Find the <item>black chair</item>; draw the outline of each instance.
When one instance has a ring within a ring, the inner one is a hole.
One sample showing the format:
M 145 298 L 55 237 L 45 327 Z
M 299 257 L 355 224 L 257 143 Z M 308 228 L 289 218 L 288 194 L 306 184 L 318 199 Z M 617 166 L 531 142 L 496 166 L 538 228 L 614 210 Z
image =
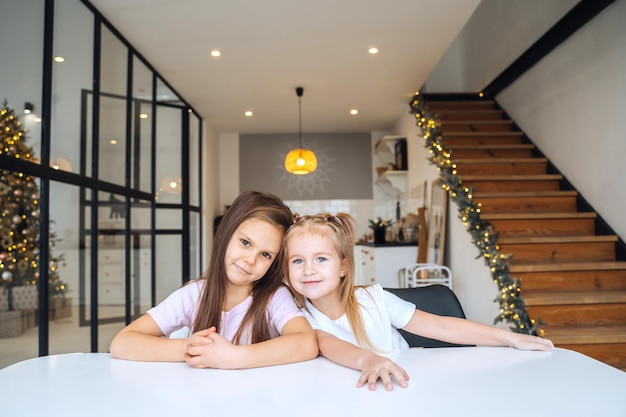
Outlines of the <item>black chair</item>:
M 442 316 L 450 316 L 465 319 L 465 315 L 461 305 L 458 299 L 452 290 L 447 286 L 439 284 L 432 285 L 414 288 L 386 288 L 386 290 L 409 302 L 415 304 L 417 309 Z M 406 340 L 410 347 L 459 347 L 468 345 L 453 344 L 412 334 L 401 329 L 397 329 Z

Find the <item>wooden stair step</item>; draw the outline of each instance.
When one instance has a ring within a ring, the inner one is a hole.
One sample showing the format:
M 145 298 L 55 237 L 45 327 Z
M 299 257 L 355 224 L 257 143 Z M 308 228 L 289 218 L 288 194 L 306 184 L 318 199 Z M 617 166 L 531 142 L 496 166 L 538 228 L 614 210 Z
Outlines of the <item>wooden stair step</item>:
M 492 136 L 501 137 L 523 137 L 525 133 L 518 131 L 513 131 L 491 132 L 446 132 L 442 131 L 446 138 L 446 145 L 448 144 L 447 140 L 452 137 L 459 138 L 465 137 L 469 138 L 478 137 L 488 137 Z
M 481 219 L 489 221 L 493 227 L 499 234 L 500 238 L 512 236 L 562 236 L 595 235 L 595 212 L 593 217 L 567 217 L 566 214 L 576 215 L 581 214 L 573 211 L 570 213 L 554 213 L 558 215 L 551 217 L 547 215 L 552 213 L 529 213 L 528 210 L 517 213 L 508 213 L 509 217 L 499 218 L 492 218 L 483 206 L 481 210 Z M 524 218 L 511 218 L 511 214 L 518 214 Z M 528 217 L 532 214 L 539 215 L 535 217 Z
M 503 238 L 499 240 L 499 244 L 534 244 L 557 243 L 564 243 L 568 244 L 573 243 L 592 243 L 596 242 L 600 243 L 609 242 L 613 243 L 618 241 L 618 237 L 614 235 L 595 235 L 591 236 L 547 237 L 535 237 L 531 236 L 511 237 Z
M 560 270 L 521 272 L 511 272 L 512 276 L 520 280 L 522 291 L 525 292 L 562 290 L 575 291 L 622 290 L 626 290 L 626 265 L 619 269 L 584 269 L 580 268 L 571 270 L 564 269 Z
M 463 158 L 467 159 L 472 158 L 488 158 L 525 157 L 527 158 L 532 156 L 535 146 L 531 144 L 526 144 L 517 143 L 513 144 L 485 145 L 472 145 L 462 144 L 452 145 L 446 144 L 446 146 L 455 160 Z
M 519 134 L 518 132 L 504 132 L 500 133 L 494 132 L 488 134 L 486 133 L 459 134 L 452 132 L 450 133 L 443 133 L 445 140 L 445 144 L 446 148 L 453 149 L 459 145 L 491 146 L 496 145 L 515 145 L 522 144 L 523 138 L 523 134 Z
M 563 179 L 562 175 L 558 174 L 547 174 L 543 175 L 493 175 L 489 176 L 481 175 L 470 175 L 462 176 L 462 181 L 478 181 L 487 182 L 510 181 L 559 181 Z
M 538 158 L 466 158 L 456 159 L 455 162 L 457 165 L 464 164 L 470 165 L 473 164 L 535 164 L 540 163 L 545 164 L 548 162 L 547 158 L 542 158 L 536 157 Z
M 504 212 L 510 214 L 522 214 L 526 213 L 529 214 L 570 213 L 574 214 L 577 209 L 577 202 L 575 197 L 563 196 L 559 197 L 538 197 L 516 198 L 486 198 L 476 199 L 481 205 L 481 218 L 485 219 L 485 216 L 492 214 Z M 541 221 L 541 218 L 529 218 L 520 220 L 530 220 Z M 579 222 L 582 218 L 576 219 Z M 565 220 L 564 216 L 561 220 Z
M 507 150 L 512 149 L 533 150 L 536 146 L 532 144 L 524 144 L 503 144 L 483 145 L 461 144 L 454 145 L 448 146 L 449 150 L 492 150 L 505 149 Z
M 609 262 L 573 262 L 551 263 L 518 264 L 509 266 L 509 272 L 516 274 L 520 273 L 541 272 L 570 271 L 585 271 L 608 270 L 619 270 L 626 269 L 626 262 L 616 261 Z
M 578 195 L 577 191 L 569 190 L 549 190 L 545 191 L 531 191 L 527 192 L 521 191 L 515 191 L 511 192 L 507 191 L 497 192 L 473 192 L 473 198 L 477 199 L 494 198 L 521 198 L 544 197 L 550 197 L 571 196 L 575 197 Z
M 446 134 L 453 132 L 487 132 L 491 131 L 504 132 L 508 132 L 513 130 L 513 122 L 510 120 L 503 119 L 501 120 L 473 120 L 469 121 L 461 120 L 455 120 L 441 121 L 441 130 Z
M 495 220 L 549 220 L 572 219 L 596 219 L 598 215 L 594 212 L 541 212 L 503 213 L 483 213 L 481 210 L 481 219 L 490 221 Z
M 543 332 L 543 336 L 550 339 L 558 346 L 564 344 L 586 344 L 609 343 L 626 343 L 626 325 L 606 326 L 563 326 L 556 325 L 554 326 L 539 326 Z
M 560 236 L 536 237 L 528 236 L 516 237 L 512 236 L 499 238 L 499 249 L 503 254 L 512 255 L 509 261 L 510 265 L 552 262 L 558 263 L 569 262 L 600 262 L 616 260 L 615 247 L 616 237 L 594 236 Z
M 479 109 L 491 109 L 495 108 L 495 101 L 491 100 L 447 100 L 445 101 L 429 101 L 428 104 L 429 111 L 433 114 L 435 114 L 440 111 L 449 110 Z
M 550 191 L 558 191 L 560 188 L 561 175 L 513 175 L 499 176 L 493 175 L 489 176 L 479 175 L 461 175 L 461 179 L 464 184 L 473 188 L 475 193 L 492 192 L 527 192 Z
M 454 160 L 458 175 L 462 176 L 469 175 L 539 175 L 546 174 L 547 166 L 547 158 L 463 158 Z
M 605 302 L 598 298 L 598 302 L 592 303 L 586 303 L 576 302 L 566 303 L 565 299 L 559 303 L 530 305 L 527 299 L 526 310 L 530 317 L 540 322 L 544 325 L 553 326 L 559 325 L 566 326 L 609 326 L 622 325 L 626 324 L 626 302 Z M 606 291 L 607 294 L 612 291 Z
M 573 216 L 577 209 L 577 197 L 578 193 L 575 191 L 564 191 L 556 189 L 557 190 L 521 191 L 512 192 L 504 191 L 488 192 L 476 191 L 472 194 L 472 198 L 477 202 L 481 204 L 481 218 L 498 219 L 524 219 L 524 211 L 529 215 L 527 219 L 540 219 L 543 212 L 547 217 L 560 213 L 564 218 Z M 579 214 L 578 217 L 587 217 L 588 213 L 583 215 Z M 596 216 L 592 212 L 591 215 Z
M 495 109 L 442 109 L 435 112 L 441 121 L 460 120 L 464 121 L 473 120 L 498 120 L 502 119 L 504 114 L 503 110 Z M 431 113 L 435 113 L 432 110 L 431 108 Z
M 545 291 L 524 291 L 523 295 L 527 306 L 565 305 L 582 304 L 596 304 L 619 303 L 626 303 L 626 290 L 593 290 L 589 291 L 567 290 L 557 290 L 551 291 L 547 290 Z

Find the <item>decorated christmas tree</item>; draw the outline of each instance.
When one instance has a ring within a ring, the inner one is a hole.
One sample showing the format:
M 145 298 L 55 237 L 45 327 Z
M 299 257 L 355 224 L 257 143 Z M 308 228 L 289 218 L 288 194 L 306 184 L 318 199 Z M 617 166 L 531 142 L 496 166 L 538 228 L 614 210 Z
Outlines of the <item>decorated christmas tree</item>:
M 36 179 L 29 175 L 4 169 L 0 166 L 0 285 L 9 291 L 9 310 L 12 309 L 11 299 L 12 289 L 19 286 L 37 285 L 40 272 L 39 256 L 40 252 L 39 205 L 40 192 Z M 5 100 L 0 111 L 0 155 L 36 162 L 32 147 L 28 146 L 26 133 L 12 109 L 8 108 Z M 59 240 L 54 233 L 50 233 L 49 278 L 49 296 L 59 295 L 64 296 L 67 289 L 66 285 L 60 278 L 57 266 L 64 261 L 63 256 L 53 256 L 52 249 Z

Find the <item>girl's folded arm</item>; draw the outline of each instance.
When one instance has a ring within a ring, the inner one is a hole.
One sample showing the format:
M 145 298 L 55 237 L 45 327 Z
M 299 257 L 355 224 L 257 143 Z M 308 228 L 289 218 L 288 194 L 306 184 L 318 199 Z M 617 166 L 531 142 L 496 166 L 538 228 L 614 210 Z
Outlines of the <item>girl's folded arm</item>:
M 113 357 L 120 359 L 144 361 L 156 361 L 181 362 L 185 360 L 185 354 L 187 343 L 187 339 L 170 339 L 165 337 L 152 317 L 148 314 L 144 314 L 120 331 L 113 339 L 110 346 L 110 352 Z
M 254 344 L 238 346 L 237 364 L 236 368 L 250 368 L 291 363 L 312 359 L 318 356 L 319 351 L 316 337 L 314 332 L 307 320 L 303 316 L 291 318 L 284 326 L 281 331 L 281 335 L 275 338 Z

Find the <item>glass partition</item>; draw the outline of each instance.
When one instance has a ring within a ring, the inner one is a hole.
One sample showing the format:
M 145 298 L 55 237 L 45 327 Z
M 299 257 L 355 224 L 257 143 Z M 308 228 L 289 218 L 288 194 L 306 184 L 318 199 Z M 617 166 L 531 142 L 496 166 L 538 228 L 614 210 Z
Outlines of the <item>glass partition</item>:
M 182 268 L 182 248 L 180 235 L 158 235 L 156 238 L 156 250 L 155 257 L 161 261 L 156 271 L 156 302 L 158 303 L 166 298 L 172 292 L 180 287 L 183 281 L 181 272 Z
M 43 45 L 44 1 L 2 1 L 0 7 L 0 83 L 0 106 L 6 100 L 8 107 L 13 109 L 22 124 L 23 128 L 28 130 L 29 144 L 39 158 L 41 154 L 41 137 L 42 91 L 41 80 L 43 76 L 42 66 L 43 60 Z M 27 114 L 27 104 L 31 105 L 32 110 Z
M 117 37 L 104 25 L 101 32 L 101 46 L 100 91 L 104 93 L 125 97 L 127 88 L 128 60 L 128 50 Z
M 152 84 L 154 75 L 139 58 L 134 57 L 133 62 L 133 99 L 132 132 L 131 187 L 145 192 L 151 192 L 151 172 L 152 166 L 151 162 L 152 140 L 152 124 L 154 117 L 152 110 L 153 91 Z
M 151 296 L 153 288 L 151 258 L 152 260 L 152 237 L 150 231 L 151 216 L 150 201 L 140 200 L 133 203 L 131 207 L 131 231 L 132 249 L 131 264 L 130 297 L 131 298 L 130 313 L 134 319 L 146 311 L 152 305 Z
M 181 118 L 182 112 L 181 108 L 159 105 L 157 109 L 156 138 L 156 170 L 157 203 L 171 203 L 180 204 L 182 201 L 182 168 L 181 164 L 182 158 L 182 144 L 180 139 L 182 135 L 182 127 Z
M 27 218 L 49 225 L 49 248 L 26 249 L 26 258 L 11 262 L 0 246 L 0 276 L 3 280 L 0 296 L 0 368 L 39 355 L 71 352 L 108 351 L 111 338 L 127 323 L 180 287 L 184 279 L 200 275 L 202 240 L 200 139 L 202 135 L 200 117 L 187 113 L 189 107 L 147 63 L 83 2 L 78 0 L 54 0 L 54 15 L 45 15 L 43 0 L 2 2 L 0 17 L 0 36 L 11 41 L 0 44 L 3 59 L 0 74 L 0 89 L 15 110 L 32 151 L 18 162 L 6 152 L 0 153 L 0 196 L 8 195 L 34 205 L 22 214 L 4 214 L 16 201 L 1 202 L 0 243 L 6 243 L 6 230 Z M 30 300 L 33 304 L 9 309 L 5 282 L 19 280 L 21 269 L 32 272 L 29 282 L 36 282 L 42 274 L 38 256 L 48 256 L 49 297 L 47 306 L 34 285 L 21 285 L 36 294 L 18 296 L 20 300 Z M 38 243 L 37 228 L 34 224 L 19 231 L 20 244 Z M 189 178 L 189 193 L 192 208 L 183 203 L 182 178 Z M 40 166 L 41 149 L 50 149 L 50 166 Z M 29 184 L 16 191 L 6 187 L 17 178 Z M 44 39 L 44 22 L 54 29 L 50 39 Z M 43 107 L 51 109 L 47 120 L 39 120 Z M 35 207 L 40 201 L 49 203 L 49 212 Z M 24 113 L 25 103 L 33 104 L 31 113 Z M 5 336 L 14 329 L 21 329 L 18 335 Z M 44 45 L 52 45 L 46 56 L 44 61 Z M 99 71 L 94 71 L 94 62 L 100 63 Z
M 125 185 L 126 170 L 126 100 L 102 94 L 100 97 L 99 149 L 99 153 L 98 176 L 101 180 L 121 185 Z
M 76 173 L 80 172 L 81 144 L 81 115 L 83 111 L 82 106 L 92 104 L 83 101 L 83 91 L 91 91 L 93 87 L 93 41 L 94 23 L 93 14 L 77 1 L 56 1 L 55 6 L 55 20 L 53 42 L 53 51 L 52 90 L 53 104 L 51 108 L 50 150 L 50 166 L 62 170 Z M 91 128 L 91 124 L 83 126 L 86 130 Z M 88 170 L 87 175 L 92 173 Z

